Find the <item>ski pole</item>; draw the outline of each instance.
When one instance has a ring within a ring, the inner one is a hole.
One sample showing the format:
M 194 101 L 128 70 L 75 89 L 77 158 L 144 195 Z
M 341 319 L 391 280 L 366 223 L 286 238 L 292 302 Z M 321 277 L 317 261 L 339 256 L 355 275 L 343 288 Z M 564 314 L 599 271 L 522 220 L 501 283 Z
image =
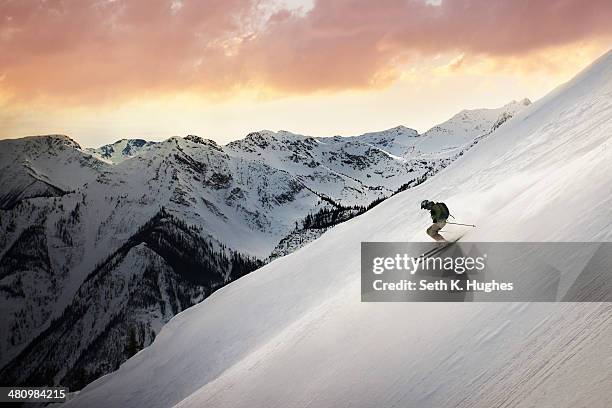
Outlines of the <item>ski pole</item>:
M 446 222 L 447 224 L 460 225 L 465 226 L 476 227 L 475 225 L 471 224 L 456 223 L 452 222 Z

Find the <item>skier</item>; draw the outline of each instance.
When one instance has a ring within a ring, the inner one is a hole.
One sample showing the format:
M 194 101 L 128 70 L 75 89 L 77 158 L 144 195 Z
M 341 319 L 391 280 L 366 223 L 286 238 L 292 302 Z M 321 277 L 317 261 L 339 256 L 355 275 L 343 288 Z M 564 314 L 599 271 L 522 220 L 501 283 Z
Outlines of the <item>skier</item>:
M 427 230 L 427 234 L 431 237 L 437 241 L 447 241 L 438 233 L 445 225 L 450 213 L 447 206 L 443 202 L 437 203 L 431 201 L 425 200 L 421 202 L 421 209 L 425 209 L 429 210 L 432 218 L 433 223 Z

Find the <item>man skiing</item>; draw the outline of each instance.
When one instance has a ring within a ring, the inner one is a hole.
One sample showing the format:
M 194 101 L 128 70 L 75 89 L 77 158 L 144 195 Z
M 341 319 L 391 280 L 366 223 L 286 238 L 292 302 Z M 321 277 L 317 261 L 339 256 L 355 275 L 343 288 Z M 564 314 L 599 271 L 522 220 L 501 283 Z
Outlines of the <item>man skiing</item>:
M 427 230 L 427 234 L 431 237 L 437 241 L 447 241 L 438 233 L 446 224 L 447 219 L 450 215 L 448 208 L 443 202 L 437 203 L 431 201 L 425 200 L 421 202 L 421 209 L 425 209 L 430 211 L 433 223 Z

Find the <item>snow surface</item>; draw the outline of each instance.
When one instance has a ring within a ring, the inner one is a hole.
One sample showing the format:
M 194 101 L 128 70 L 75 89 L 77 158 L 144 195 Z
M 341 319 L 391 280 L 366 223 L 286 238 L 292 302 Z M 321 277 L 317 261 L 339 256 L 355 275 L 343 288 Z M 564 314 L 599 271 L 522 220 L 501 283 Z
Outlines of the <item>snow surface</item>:
M 126 362 L 119 370 L 90 384 L 67 406 L 194 407 L 374 407 L 507 407 L 612 406 L 611 364 L 612 304 L 475 303 L 469 304 L 360 304 L 360 241 L 426 240 L 427 216 L 418 210 L 421 199 L 445 200 L 458 220 L 472 222 L 480 226 L 465 237 L 469 240 L 520 241 L 611 241 L 612 233 L 612 51 L 606 54 L 574 79 L 526 109 L 505 126 L 472 149 L 463 158 L 423 184 L 391 198 L 365 214 L 329 230 L 321 238 L 290 255 L 280 258 L 218 291 L 203 302 L 174 317 L 161 331 L 152 345 Z

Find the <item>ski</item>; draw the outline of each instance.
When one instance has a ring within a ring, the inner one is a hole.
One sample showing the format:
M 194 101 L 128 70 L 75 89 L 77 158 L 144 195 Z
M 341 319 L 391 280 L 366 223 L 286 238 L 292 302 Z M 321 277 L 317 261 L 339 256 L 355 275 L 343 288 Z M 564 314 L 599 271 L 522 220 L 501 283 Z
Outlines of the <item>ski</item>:
M 448 241 L 443 245 L 439 247 L 434 248 L 428 251 L 427 251 L 421 255 L 423 258 L 427 258 L 432 256 L 442 251 L 451 246 L 461 239 L 463 237 L 461 236 L 451 241 Z

